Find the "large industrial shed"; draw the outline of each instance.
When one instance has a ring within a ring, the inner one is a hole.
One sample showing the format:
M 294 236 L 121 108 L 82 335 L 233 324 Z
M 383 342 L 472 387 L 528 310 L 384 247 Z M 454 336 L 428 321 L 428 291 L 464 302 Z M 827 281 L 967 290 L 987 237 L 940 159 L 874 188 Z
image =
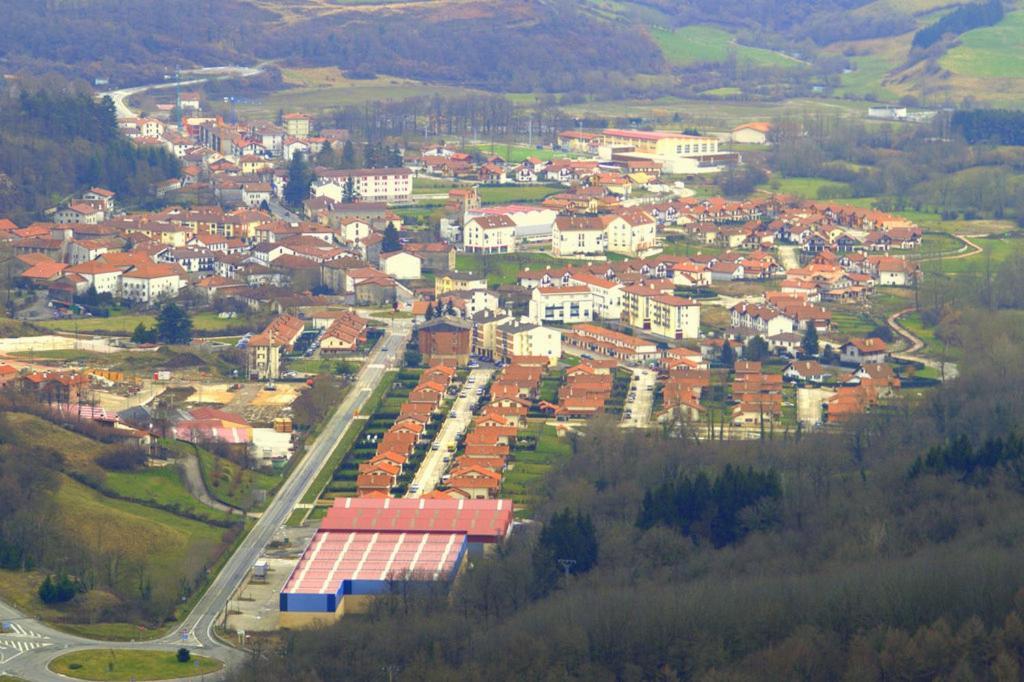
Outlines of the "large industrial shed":
M 281 625 L 298 625 L 337 617 L 354 608 L 362 609 L 370 596 L 386 592 L 395 581 L 423 582 L 451 580 L 457 573 L 467 552 L 481 552 L 483 545 L 497 543 L 507 536 L 512 526 L 512 503 L 506 500 L 404 499 L 380 498 L 337 498 L 328 512 L 280 594 Z

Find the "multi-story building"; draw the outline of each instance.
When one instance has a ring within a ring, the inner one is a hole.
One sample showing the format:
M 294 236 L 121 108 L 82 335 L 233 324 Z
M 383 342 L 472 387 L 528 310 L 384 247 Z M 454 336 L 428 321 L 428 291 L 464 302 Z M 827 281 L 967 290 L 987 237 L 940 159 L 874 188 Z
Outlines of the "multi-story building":
M 594 256 L 603 254 L 608 247 L 608 240 L 606 228 L 611 216 L 561 216 L 556 219 L 552 232 L 552 254 L 557 257 Z
M 175 298 L 185 282 L 182 269 L 178 265 L 168 264 L 154 264 L 138 265 L 122 275 L 120 288 L 121 298 L 145 304 L 149 304 L 164 298 Z
M 570 275 L 569 284 L 577 286 L 585 286 L 593 296 L 593 312 L 596 319 L 618 320 L 622 318 L 623 310 L 623 284 L 602 277 L 586 273 L 578 273 Z
M 412 170 L 403 168 L 384 168 L 337 170 L 317 169 L 317 179 L 312 186 L 312 196 L 317 197 L 324 197 L 338 202 L 342 201 L 348 179 L 352 179 L 357 202 L 373 202 L 402 203 L 412 201 Z
M 251 379 L 265 381 L 280 378 L 282 371 L 281 361 L 284 353 L 292 348 L 304 330 L 305 324 L 302 320 L 294 316 L 285 314 L 273 319 L 261 333 L 251 337 L 246 348 L 246 374 Z
M 529 316 L 532 321 L 539 323 L 575 324 L 583 322 L 588 322 L 594 319 L 593 295 L 587 286 L 567 286 L 565 287 L 537 287 L 532 292 L 529 307 Z
M 502 325 L 514 321 L 514 317 L 506 312 L 496 312 L 488 310 L 484 310 L 472 316 L 473 328 L 471 346 L 471 352 L 475 355 L 490 359 L 494 358 L 497 345 L 497 328 Z
M 678 174 L 705 172 L 713 172 L 720 169 L 719 141 L 716 137 L 683 134 L 669 131 L 647 131 L 612 129 L 605 129 L 603 133 L 603 142 L 598 152 L 602 159 L 610 160 L 614 157 L 646 159 L 660 163 L 664 172 Z
M 496 341 L 495 356 L 503 361 L 509 361 L 516 356 L 543 357 L 548 359 L 549 366 L 557 363 L 562 353 L 561 341 L 563 336 L 559 330 L 525 321 L 510 321 L 496 327 Z
M 465 252 L 490 254 L 497 253 L 513 253 L 516 249 L 516 225 L 507 215 L 486 215 L 471 218 L 465 222 L 463 233 L 463 243 Z
M 623 301 L 626 321 L 630 326 L 672 339 L 698 338 L 700 328 L 700 307 L 698 302 L 671 295 L 671 282 L 667 282 L 656 284 L 639 284 L 624 288 Z
M 309 137 L 311 130 L 312 117 L 308 115 L 300 113 L 288 113 L 283 116 L 283 122 L 287 135 L 294 137 L 303 138 Z
M 632 257 L 643 258 L 656 251 L 656 221 L 651 215 L 644 211 L 637 209 L 630 209 L 619 212 L 608 221 L 605 227 L 607 251 Z

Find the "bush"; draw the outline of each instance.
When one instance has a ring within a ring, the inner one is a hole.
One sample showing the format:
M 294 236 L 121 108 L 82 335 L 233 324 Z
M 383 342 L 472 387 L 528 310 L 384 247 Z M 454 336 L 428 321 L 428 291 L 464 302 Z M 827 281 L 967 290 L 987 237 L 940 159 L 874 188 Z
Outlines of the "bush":
M 38 592 L 41 601 L 46 604 L 52 604 L 63 603 L 71 600 L 77 594 L 86 590 L 80 582 L 65 575 L 60 575 L 55 577 L 48 574 L 40 586 Z
M 181 663 L 185 663 L 189 662 L 191 658 L 190 651 L 186 648 L 182 647 L 177 650 L 176 657 L 177 661 Z
M 96 461 L 100 466 L 109 471 L 134 471 L 146 465 L 147 455 L 145 450 L 141 448 L 133 446 L 123 446 L 99 456 Z

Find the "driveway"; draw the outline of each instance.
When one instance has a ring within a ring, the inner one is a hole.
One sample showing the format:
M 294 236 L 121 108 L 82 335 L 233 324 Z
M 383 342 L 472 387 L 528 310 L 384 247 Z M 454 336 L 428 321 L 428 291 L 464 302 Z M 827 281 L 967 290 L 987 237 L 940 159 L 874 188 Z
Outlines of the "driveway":
M 493 369 L 480 368 L 471 371 L 460 391 L 451 411 L 442 426 L 414 478 L 406 497 L 416 498 L 435 489 L 447 465 L 445 458 L 451 458 L 460 434 L 466 431 L 473 418 L 473 409 L 479 398 L 478 390 L 482 390 L 494 373 Z

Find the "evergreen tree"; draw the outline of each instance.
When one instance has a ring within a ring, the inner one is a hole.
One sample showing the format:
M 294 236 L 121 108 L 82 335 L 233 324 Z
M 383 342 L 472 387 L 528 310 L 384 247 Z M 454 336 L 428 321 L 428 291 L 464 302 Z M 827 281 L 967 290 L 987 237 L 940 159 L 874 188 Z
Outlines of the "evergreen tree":
M 155 343 L 157 339 L 156 329 L 147 328 L 145 324 L 141 322 L 135 328 L 131 337 L 132 343 L 142 344 Z
M 284 190 L 284 200 L 286 205 L 293 209 L 300 209 L 309 196 L 312 183 L 315 178 L 303 152 L 296 151 L 289 166 L 288 180 Z
M 734 368 L 737 357 L 736 359 L 736 354 L 729 341 L 727 339 L 723 344 L 721 352 L 721 361 L 723 365 L 729 368 Z
M 380 158 L 378 145 L 367 143 L 364 146 L 364 153 L 363 155 L 365 168 L 376 168 L 380 166 Z
M 439 299 L 436 303 L 435 311 L 434 313 L 434 317 L 439 318 L 444 316 L 444 309 L 442 301 Z
M 545 524 L 534 549 L 532 558 L 535 592 L 541 595 L 545 594 L 555 587 L 566 566 L 572 574 L 577 575 L 588 572 L 596 565 L 599 547 L 595 528 L 589 516 L 566 509 L 562 512 L 557 513 Z
M 341 157 L 341 168 L 346 169 L 351 169 L 356 168 L 357 161 L 354 147 L 351 141 L 347 140 L 344 144 Z
M 819 352 L 819 341 L 815 324 L 809 321 L 803 338 L 801 342 L 803 353 L 807 356 L 817 356 Z
M 822 352 L 820 360 L 824 364 L 838 364 L 838 357 L 835 350 L 831 344 L 826 344 Z
M 360 196 L 356 189 L 354 178 L 350 175 L 346 180 L 343 188 L 342 199 L 342 203 L 353 203 L 357 202 Z
M 449 316 L 455 316 L 455 309 L 453 299 L 449 298 L 446 304 L 445 310 L 445 314 Z
M 334 166 L 334 151 L 330 142 L 325 140 L 317 156 L 317 163 L 322 166 Z
M 402 246 L 399 236 L 399 232 L 393 225 L 389 224 L 384 231 L 381 246 L 381 251 L 385 253 L 389 253 L 401 250 Z
M 770 355 L 769 345 L 760 335 L 756 335 L 747 342 L 745 349 L 745 356 L 748 360 L 757 362 L 767 359 Z
M 158 339 L 162 342 L 172 344 L 189 344 L 192 339 L 193 323 L 189 316 L 184 310 L 174 303 L 167 303 L 161 310 L 158 316 L 156 330 Z
M 393 168 L 401 168 L 404 162 L 402 153 L 399 147 L 396 145 L 388 150 L 388 155 L 387 166 Z
M 428 305 L 425 312 L 425 318 L 429 321 L 435 317 L 433 305 L 428 302 Z

